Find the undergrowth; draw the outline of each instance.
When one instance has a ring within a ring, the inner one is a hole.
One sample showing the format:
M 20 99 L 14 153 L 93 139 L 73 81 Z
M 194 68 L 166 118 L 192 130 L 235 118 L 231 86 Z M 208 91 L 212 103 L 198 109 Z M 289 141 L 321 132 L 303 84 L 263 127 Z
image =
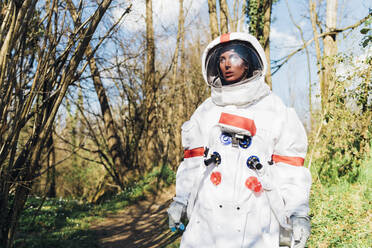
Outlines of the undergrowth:
M 54 247 L 58 248 L 99 247 L 99 242 L 90 227 L 93 223 L 101 221 L 107 214 L 116 212 L 139 200 L 144 199 L 147 194 L 155 191 L 160 187 L 167 186 L 175 182 L 175 174 L 169 167 L 157 168 L 126 190 L 111 199 L 96 205 L 84 203 L 75 200 L 55 199 L 47 199 L 38 211 L 42 199 L 34 197 L 29 198 L 19 226 L 19 234 L 15 242 L 15 248 L 33 248 Z M 333 184 L 322 184 L 317 176 L 315 167 L 311 168 L 313 179 L 310 202 L 312 231 L 308 243 L 308 247 L 320 248 L 325 247 L 369 247 L 372 242 L 371 235 L 372 212 L 370 207 L 372 199 L 371 191 L 372 185 L 370 178 L 372 178 L 372 158 L 368 158 L 360 168 L 358 179 L 352 183 L 347 180 L 341 180 Z M 179 238 L 173 243 L 168 245 L 167 248 L 174 248 L 179 246 Z
M 317 170 L 312 170 L 313 178 L 313 184 L 311 193 L 310 204 L 311 214 L 312 218 L 311 223 L 312 228 L 310 238 L 308 243 L 308 247 L 364 247 L 369 247 L 372 243 L 371 233 L 372 213 L 371 207 L 372 199 L 371 191 L 372 185 L 371 181 L 372 175 L 372 158 L 365 160 L 359 171 L 361 171 L 356 182 L 351 183 L 347 180 L 342 180 L 335 184 L 329 184 L 327 185 L 321 184 L 315 172 Z
M 90 248 L 99 247 L 99 243 L 94 233 L 90 228 L 91 225 L 108 215 L 124 208 L 146 197 L 146 195 L 156 192 L 159 188 L 168 186 L 175 182 L 175 173 L 167 166 L 153 168 L 154 169 L 140 180 L 130 186 L 123 192 L 99 204 L 92 204 L 81 202 L 77 200 L 59 199 L 43 199 L 39 197 L 30 196 L 27 201 L 24 212 L 21 217 L 18 229 L 18 233 L 14 243 L 14 247 L 21 248 Z

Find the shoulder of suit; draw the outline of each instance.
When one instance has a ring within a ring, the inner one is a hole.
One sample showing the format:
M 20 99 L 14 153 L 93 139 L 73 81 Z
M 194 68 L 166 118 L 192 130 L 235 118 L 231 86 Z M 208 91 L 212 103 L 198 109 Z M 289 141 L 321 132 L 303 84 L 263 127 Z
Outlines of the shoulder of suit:
M 269 106 L 278 111 L 283 111 L 288 108 L 287 107 L 283 102 L 281 98 L 274 93 L 272 91 L 270 94 L 265 97 L 261 100 L 261 104 L 265 104 L 263 105 Z
M 207 112 L 211 110 L 216 106 L 213 102 L 211 98 L 212 97 L 208 97 L 202 104 L 200 104 L 194 112 L 191 118 L 199 117 L 204 115 Z

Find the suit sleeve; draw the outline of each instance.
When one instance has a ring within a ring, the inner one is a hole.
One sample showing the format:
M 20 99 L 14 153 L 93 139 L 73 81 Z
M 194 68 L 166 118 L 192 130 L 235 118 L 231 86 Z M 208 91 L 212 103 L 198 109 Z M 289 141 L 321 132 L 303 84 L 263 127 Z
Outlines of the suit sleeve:
M 296 113 L 293 108 L 286 108 L 284 118 L 281 127 L 279 138 L 275 145 L 272 159 L 275 164 L 278 186 L 285 203 L 285 209 L 287 216 L 297 215 L 298 216 L 307 216 L 309 212 L 309 199 L 311 184 L 311 176 L 308 168 L 304 167 L 304 160 L 307 150 L 307 138 L 305 130 Z
M 176 179 L 176 196 L 174 199 L 187 205 L 188 199 L 195 183 L 195 180 L 199 177 L 201 168 L 201 164 L 203 163 L 204 149 L 201 131 L 197 121 L 193 117 L 192 119 L 184 123 L 182 127 L 182 143 L 184 150 L 184 159 L 179 166 L 177 170 Z

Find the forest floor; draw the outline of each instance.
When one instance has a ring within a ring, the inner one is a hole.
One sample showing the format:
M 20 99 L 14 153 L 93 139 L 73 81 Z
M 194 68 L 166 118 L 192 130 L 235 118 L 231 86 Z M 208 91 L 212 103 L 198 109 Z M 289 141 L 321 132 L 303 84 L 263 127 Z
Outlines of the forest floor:
M 99 241 L 102 248 L 143 248 L 176 247 L 172 245 L 180 236 L 178 233 L 172 233 L 168 227 L 168 220 L 166 211 L 174 194 L 174 188 L 169 188 L 155 195 L 148 194 L 145 200 L 138 201 L 137 203 L 113 214 L 110 214 L 101 221 L 92 225 L 91 229 L 95 231 L 96 237 Z
M 20 221 L 18 236 L 16 237 L 14 247 L 21 248 L 44 248 L 48 247 L 61 248 L 138 248 L 175 248 L 179 247 L 180 233 L 171 233 L 168 227 L 167 209 L 175 192 L 173 183 L 162 184 L 158 182 L 159 174 L 154 173 L 124 193 L 113 196 L 98 204 L 85 204 L 75 200 L 58 198 L 43 199 L 39 197 L 29 197 L 24 212 Z M 341 179 L 335 184 L 321 184 L 313 166 L 313 184 L 310 197 L 311 235 L 308 243 L 308 247 L 371 247 L 372 239 L 372 207 L 372 159 L 369 159 L 361 169 L 357 180 L 352 183 Z M 164 178 L 171 182 L 173 178 L 166 171 Z M 150 192 L 157 192 L 156 195 Z

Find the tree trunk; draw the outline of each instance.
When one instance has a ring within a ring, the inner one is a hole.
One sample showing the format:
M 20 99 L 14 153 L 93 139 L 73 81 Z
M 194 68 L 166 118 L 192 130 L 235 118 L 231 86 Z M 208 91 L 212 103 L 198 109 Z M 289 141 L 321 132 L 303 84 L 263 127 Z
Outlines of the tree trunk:
M 181 160 L 180 154 L 177 150 L 182 149 L 181 134 L 181 126 L 186 118 L 187 110 L 187 103 L 186 99 L 187 95 L 186 90 L 189 86 L 187 82 L 185 73 L 186 67 L 185 61 L 186 57 L 185 50 L 185 43 L 184 20 L 184 14 L 182 10 L 182 14 L 180 11 L 180 47 L 181 45 L 180 54 L 180 83 L 181 87 L 176 87 L 179 89 L 176 96 L 179 100 L 178 103 L 178 116 L 177 120 L 176 133 L 174 137 L 176 141 L 176 155 L 175 157 L 178 164 Z
M 327 106 L 329 94 L 329 90 L 333 88 L 334 74 L 334 56 L 336 55 L 337 51 L 336 34 L 330 34 L 325 36 L 323 40 L 324 46 L 323 54 L 324 64 L 324 76 L 323 83 L 321 86 L 322 107 L 323 111 Z M 330 32 L 336 29 L 337 11 L 337 0 L 327 0 L 326 21 L 326 32 Z
M 244 15 L 245 17 L 244 13 L 246 9 L 246 6 L 247 2 L 245 1 L 243 1 L 242 8 L 242 14 L 240 15 L 243 15 L 238 18 L 240 18 L 238 22 L 239 22 L 238 27 L 239 25 L 239 30 L 237 31 L 242 32 L 244 24 L 245 24 L 245 20 Z
M 265 78 L 266 83 L 269 85 L 270 89 L 272 89 L 271 69 L 270 56 L 270 34 L 271 16 L 272 4 L 272 0 L 265 0 L 264 3 L 264 16 L 263 21 L 264 19 L 263 36 L 263 44 L 266 58 L 268 66 L 267 67 L 267 72 Z
M 324 78 L 322 70 L 323 66 L 323 60 L 321 56 L 321 53 L 319 41 L 319 34 L 317 28 L 316 22 L 317 18 L 316 5 L 315 1 L 311 0 L 309 0 L 310 18 L 312 26 L 316 54 L 317 62 L 317 71 L 318 79 L 320 83 L 320 85 L 323 85 L 323 78 Z M 310 107 L 311 105 L 311 97 L 310 99 Z M 311 94 L 311 92 L 308 93 Z M 311 110 L 310 113 L 311 115 Z
M 211 34 L 211 38 L 212 40 L 219 36 L 218 26 L 218 22 L 216 8 L 216 0 L 208 0 L 208 6 L 209 18 L 209 22 Z
M 272 88 L 271 71 L 270 64 L 270 42 L 269 35 L 270 37 L 271 15 L 272 6 L 273 0 L 248 0 L 247 3 L 247 13 L 249 20 L 249 32 L 258 39 L 260 43 L 264 49 L 267 62 L 268 66 L 267 72 L 265 78 L 266 83 Z
M 184 20 L 183 7 L 183 0 L 179 0 L 179 11 L 178 30 L 176 42 L 176 46 L 174 54 L 173 62 L 172 85 L 173 83 L 172 87 L 175 87 L 177 78 L 178 63 L 180 46 L 181 42 L 181 37 L 183 33 Z
M 154 36 L 153 19 L 152 0 L 146 0 L 146 58 L 144 82 L 144 104 L 142 109 L 145 119 L 145 124 L 144 133 L 145 137 L 143 137 L 144 143 L 144 150 L 149 152 L 154 150 L 154 146 L 152 138 L 157 130 L 151 127 L 156 121 L 157 116 L 155 112 L 158 110 L 157 105 L 158 105 L 156 93 L 157 89 L 155 74 L 155 49 Z M 150 156 L 144 156 L 144 165 L 148 168 L 154 164 Z
M 238 0 L 234 0 L 233 3 L 233 17 L 231 21 L 231 25 L 230 30 L 233 32 L 237 32 L 238 27 L 239 13 L 239 2 Z
M 110 108 L 108 99 L 105 90 L 103 86 L 98 68 L 95 59 L 92 55 L 92 50 L 89 44 L 86 55 L 90 57 L 89 64 L 91 72 L 93 79 L 94 86 L 100 105 L 104 123 L 106 133 L 106 137 L 109 153 L 113 161 L 114 166 L 113 171 L 116 172 L 113 179 L 117 184 L 123 191 L 125 188 L 125 177 L 129 177 L 130 175 L 129 171 L 125 171 L 125 169 L 129 170 L 131 166 L 127 164 L 123 156 L 125 153 L 123 148 L 122 143 L 118 135 L 117 127 Z
M 263 47 L 265 45 L 262 43 L 263 29 L 263 18 L 264 12 L 262 6 L 262 0 L 247 0 L 247 16 L 249 20 L 249 33 L 257 38 Z
M 153 80 L 155 79 L 154 74 L 155 76 L 155 54 L 154 33 L 153 25 L 152 8 L 152 0 L 146 0 L 146 59 L 145 80 L 145 84 L 149 86 L 150 87 L 150 89 L 153 84 Z
M 12 247 L 16 228 L 22 211 L 34 179 L 36 178 L 41 156 L 45 150 L 47 142 L 52 133 L 52 128 L 56 115 L 68 89 L 72 82 L 76 80 L 76 72 L 81 61 L 86 48 L 103 16 L 110 5 L 112 0 L 103 0 L 91 16 L 83 28 L 70 30 L 74 33 L 80 33 L 78 38 L 65 35 L 66 39 L 60 39 L 69 43 L 57 58 L 55 54 L 55 48 L 63 49 L 63 45 L 58 44 L 57 33 L 62 30 L 50 28 L 58 17 L 58 8 L 57 1 L 46 2 L 45 6 L 46 18 L 39 23 L 36 7 L 36 0 L 21 1 L 17 11 L 13 8 L 9 8 L 9 20 L 15 20 L 14 24 L 2 26 L 1 31 L 7 32 L 7 41 L 1 44 L 0 81 L 0 94 L 5 97 L 0 97 L 0 131 L 7 127 L 7 132 L 3 133 L 5 142 L 1 144 L 0 153 L 1 178 L 0 195 L 0 246 L 7 248 Z M 23 57 L 16 53 L 15 46 L 38 55 L 33 67 L 35 74 L 24 83 L 23 79 L 28 75 L 21 75 L 30 71 L 21 64 Z M 33 21 L 44 27 L 44 32 L 40 38 L 41 47 L 35 47 L 30 44 L 25 49 L 23 45 L 28 41 L 25 37 L 31 33 L 26 29 L 32 27 Z M 32 133 L 25 137 L 18 143 L 21 132 L 28 126 L 32 125 Z M 9 196 L 12 192 L 14 201 L 9 202 Z M 14 92 L 10 95 L 2 95 L 5 92 Z M 10 154 L 16 150 L 17 154 Z M 25 90 L 28 94 L 22 95 Z M 10 5 L 15 1 L 9 1 Z
M 220 0 L 220 26 L 221 34 L 224 34 L 229 32 L 229 30 L 230 16 L 229 11 L 226 0 Z
M 52 198 L 56 197 L 56 167 L 55 169 L 56 161 L 56 155 L 54 142 L 53 135 L 51 135 L 48 142 L 48 147 L 50 147 L 50 152 L 48 153 L 47 164 L 48 169 L 47 170 L 47 179 L 46 181 L 48 185 L 49 183 L 49 187 L 47 191 L 47 197 L 51 197 Z
M 106 135 L 105 140 L 107 140 L 108 147 L 110 156 L 111 156 L 114 166 L 113 170 L 114 174 L 114 178 L 113 179 L 118 186 L 123 190 L 125 189 L 125 180 L 123 176 L 127 176 L 128 171 L 125 172 L 124 169 L 128 169 L 131 167 L 126 162 L 124 157 L 123 157 L 125 153 L 123 147 L 122 143 L 118 135 L 117 127 L 110 108 L 109 101 L 106 94 L 96 62 L 91 45 L 88 43 L 86 54 L 89 59 L 88 61 L 95 89 L 100 105 L 104 123 Z M 67 0 L 68 5 L 71 15 L 74 20 L 76 26 L 82 25 L 78 21 L 78 15 L 76 9 L 71 0 Z

